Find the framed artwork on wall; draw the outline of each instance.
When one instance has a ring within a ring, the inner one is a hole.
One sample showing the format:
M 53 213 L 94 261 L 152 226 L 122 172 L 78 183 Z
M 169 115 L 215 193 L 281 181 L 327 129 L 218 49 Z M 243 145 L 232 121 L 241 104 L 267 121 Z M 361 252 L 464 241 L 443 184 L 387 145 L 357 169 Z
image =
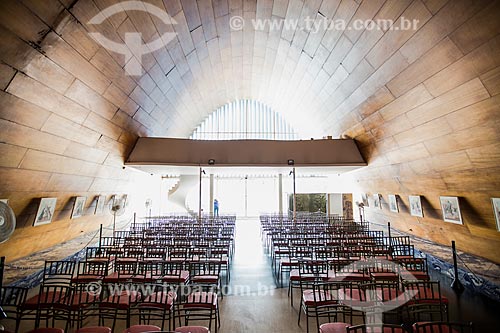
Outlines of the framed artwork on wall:
M 500 231 L 500 198 L 493 198 L 491 199 L 495 217 L 496 221 L 497 229 L 497 231 Z
M 381 204 L 380 194 L 373 194 L 374 203 L 374 207 L 377 208 L 378 208 L 382 209 Z
M 440 200 L 442 211 L 444 221 L 453 223 L 458 224 L 463 224 L 459 205 L 459 201 L 458 197 L 454 197 L 440 196 Z
M 104 195 L 100 195 L 97 197 L 97 201 L 94 214 L 95 213 L 97 215 L 101 215 L 104 213 L 104 209 L 106 202 L 106 196 Z
M 421 201 L 421 197 L 419 196 L 409 196 L 410 213 L 412 216 L 423 217 L 423 211 Z
M 72 219 L 80 217 L 83 215 L 84 208 L 86 200 L 86 197 L 76 197 L 71 217 Z
M 390 194 L 389 196 L 388 194 L 389 207 L 391 212 L 395 212 L 398 213 L 399 211 L 397 199 L 396 195 L 394 195 Z
M 33 225 L 34 226 L 36 226 L 51 223 L 53 218 L 56 206 L 57 198 L 41 198 L 40 202 L 35 218 Z

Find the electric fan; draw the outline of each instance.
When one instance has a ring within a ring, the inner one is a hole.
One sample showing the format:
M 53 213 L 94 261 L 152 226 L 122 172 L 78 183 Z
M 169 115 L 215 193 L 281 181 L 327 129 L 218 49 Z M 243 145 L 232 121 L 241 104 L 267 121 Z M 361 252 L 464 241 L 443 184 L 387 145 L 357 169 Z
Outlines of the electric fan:
M 113 235 L 115 234 L 116 224 L 116 217 L 119 216 L 123 215 L 125 213 L 126 205 L 126 196 L 119 198 L 115 195 L 114 194 L 108 204 L 108 208 L 109 212 L 113 215 Z
M 16 225 L 16 218 L 14 213 L 10 206 L 7 203 L 0 201 L 0 243 L 7 241 L 13 233 L 15 229 Z

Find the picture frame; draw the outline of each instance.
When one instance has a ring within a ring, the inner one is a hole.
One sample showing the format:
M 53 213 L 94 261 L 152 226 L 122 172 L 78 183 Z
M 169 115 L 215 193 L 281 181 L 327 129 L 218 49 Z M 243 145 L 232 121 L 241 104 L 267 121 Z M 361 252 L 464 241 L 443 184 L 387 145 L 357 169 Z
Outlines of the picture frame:
M 421 201 L 421 197 L 419 196 L 413 196 L 409 196 L 410 215 L 423 218 L 424 216 Z
M 74 219 L 83 216 L 85 206 L 86 198 L 87 197 L 76 197 L 75 200 L 73 207 L 72 213 L 71 215 L 71 219 Z
M 500 231 L 500 198 L 491 198 L 491 200 L 495 217 L 497 229 L 497 231 Z
M 57 202 L 57 198 L 41 198 L 33 224 L 33 226 L 37 226 L 51 223 L 53 219 Z
M 104 209 L 106 202 L 106 196 L 104 195 L 100 195 L 98 196 L 97 197 L 97 201 L 94 213 L 96 215 L 101 215 L 104 213 Z
M 440 202 L 444 221 L 457 224 L 463 224 L 462 218 L 460 210 L 459 201 L 458 197 L 440 196 Z
M 374 203 L 374 207 L 377 208 L 382 209 L 381 203 L 380 194 L 373 194 Z
M 394 212 L 399 213 L 399 209 L 398 205 L 397 196 L 393 194 L 389 194 L 388 196 L 389 208 L 391 212 Z

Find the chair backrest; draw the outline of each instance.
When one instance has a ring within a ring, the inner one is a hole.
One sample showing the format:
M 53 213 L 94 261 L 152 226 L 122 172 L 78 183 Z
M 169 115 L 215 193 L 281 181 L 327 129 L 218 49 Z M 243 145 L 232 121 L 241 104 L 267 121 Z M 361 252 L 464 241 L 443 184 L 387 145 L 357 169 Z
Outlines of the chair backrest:
M 398 282 L 375 282 L 371 283 L 362 284 L 361 287 L 365 296 L 367 301 L 381 302 L 386 303 L 390 302 L 395 305 L 403 305 L 406 301 L 400 290 Z
M 109 265 L 107 261 L 94 261 L 90 260 L 92 261 L 83 261 L 78 263 L 77 276 L 86 276 L 90 275 L 98 277 L 103 277 L 107 275 L 108 271 L 108 265 Z
M 221 271 L 221 263 L 215 262 L 205 261 L 207 262 L 191 263 L 190 268 L 190 274 L 193 276 L 202 276 L 204 275 L 219 276 Z
M 299 260 L 299 274 L 301 278 L 306 277 L 314 277 L 318 278 L 328 273 L 328 262 L 325 260 Z
M 70 284 L 72 278 L 75 271 L 76 263 L 75 261 L 46 261 L 43 275 L 43 279 L 42 283 L 51 283 L 58 284 L 65 283 Z
M 424 323 L 414 323 L 413 328 L 415 333 L 473 333 L 474 331 L 472 323 L 461 323 L 439 322 L 426 322 Z
M 346 328 L 346 333 L 405 333 L 408 331 L 401 326 L 389 324 L 365 324 L 361 325 L 350 326 Z
M 1 292 L 0 305 L 5 308 L 11 306 L 16 307 L 24 303 L 26 299 L 27 295 L 29 289 L 24 287 L 19 287 L 3 286 Z
M 26 302 L 27 294 L 29 289 L 24 287 L 14 287 L 6 286 L 2 288 L 0 295 L 1 296 L 0 301 L 0 305 L 5 313 L 9 319 L 16 319 L 17 310 L 20 305 Z
M 434 302 L 441 301 L 442 297 L 440 287 L 440 281 L 403 281 L 403 287 L 406 292 L 405 294 L 411 299 L 416 300 L 423 302 L 427 300 Z

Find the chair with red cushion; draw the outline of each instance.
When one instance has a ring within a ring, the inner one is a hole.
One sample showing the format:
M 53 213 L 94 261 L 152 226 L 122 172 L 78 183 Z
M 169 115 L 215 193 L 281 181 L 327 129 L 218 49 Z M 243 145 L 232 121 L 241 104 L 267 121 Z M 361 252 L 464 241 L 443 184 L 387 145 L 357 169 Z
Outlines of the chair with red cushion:
M 130 322 L 131 308 L 140 300 L 139 286 L 131 283 L 119 284 L 113 283 L 115 284 L 104 285 L 100 300 L 98 305 L 99 325 L 104 326 L 105 319 L 112 320 L 112 330 L 115 331 L 116 321 L 119 320 L 125 320 L 126 324 L 126 328 L 130 326 Z
M 124 330 L 123 333 L 136 333 L 155 332 L 159 332 L 161 331 L 160 327 L 152 325 L 134 325 Z
M 420 323 L 418 322 L 413 325 L 414 332 L 417 333 L 474 333 L 473 323 L 461 323 L 439 322 L 430 322 Z
M 381 316 L 385 321 L 387 316 L 391 316 L 395 317 L 395 322 L 402 322 L 402 308 L 406 301 L 405 297 L 399 287 L 399 283 L 395 282 L 375 282 L 360 285 L 366 300 L 365 307 L 366 317 Z M 378 320 L 372 320 L 368 319 L 368 322 L 378 322 Z
M 312 289 L 304 289 L 301 302 L 301 310 L 299 311 L 298 324 L 300 325 L 301 312 L 304 312 L 306 319 L 306 328 L 309 333 L 309 317 L 315 317 L 318 330 L 320 329 L 320 318 L 328 318 L 328 321 L 337 321 L 341 315 L 343 317 L 339 320 L 345 320 L 345 314 L 351 311 L 341 304 L 341 300 L 343 293 L 338 291 L 343 289 L 343 283 L 331 282 L 316 282 L 311 285 Z
M 216 293 L 212 292 L 194 292 L 187 296 L 186 300 L 180 303 L 177 309 L 177 314 L 179 317 L 179 322 L 184 317 L 184 325 L 188 326 L 190 321 L 204 321 L 208 320 L 209 322 L 208 328 L 211 330 L 213 320 L 215 323 L 215 333 L 217 333 L 218 329 L 220 326 L 220 317 L 218 301 L 218 297 Z
M 23 318 L 27 313 L 23 313 L 21 305 L 25 303 L 29 289 L 24 287 L 3 286 L 0 291 L 0 305 L 4 311 L 7 316 L 6 320 L 7 319 L 12 319 L 16 321 L 16 326 L 15 331 L 18 332 L 21 318 L 35 320 L 36 318 L 36 314 L 33 310 L 31 313 L 32 316 L 29 318 Z
M 218 294 L 221 288 L 221 281 L 220 277 L 221 273 L 221 263 L 213 261 L 202 261 L 198 262 L 194 262 L 190 263 L 190 280 L 191 284 L 210 289 L 207 291 L 212 291 Z M 223 297 L 222 292 L 221 295 Z
M 448 299 L 441 294 L 440 285 L 439 281 L 403 281 L 403 286 L 406 300 L 405 309 L 410 322 L 436 321 L 448 321 Z
M 139 320 L 139 324 L 150 324 L 154 320 L 161 322 L 161 329 L 165 330 L 165 321 L 168 321 L 168 329 L 171 328 L 174 311 L 174 306 L 177 295 L 168 285 L 158 285 L 152 284 L 150 285 L 145 285 L 143 293 L 139 301 L 134 308 L 134 312 L 138 312 Z
M 103 326 L 95 326 L 91 327 L 86 327 L 78 329 L 75 333 L 112 333 L 112 332 L 111 328 Z

